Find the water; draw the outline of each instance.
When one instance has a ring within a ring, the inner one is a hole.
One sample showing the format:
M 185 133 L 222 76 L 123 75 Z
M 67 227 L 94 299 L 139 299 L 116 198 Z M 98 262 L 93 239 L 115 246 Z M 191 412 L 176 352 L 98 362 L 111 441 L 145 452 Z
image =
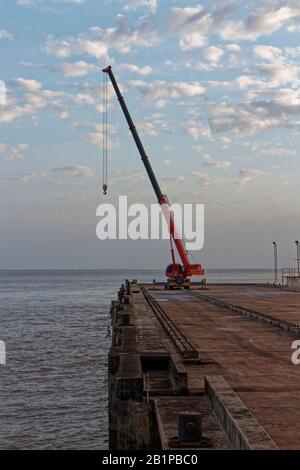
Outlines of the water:
M 0 366 L 0 449 L 106 449 L 108 445 L 107 420 L 107 356 L 110 340 L 107 336 L 109 306 L 124 278 L 136 278 L 143 281 L 162 280 L 164 274 L 160 271 L 110 270 L 106 271 L 0 271 L 0 340 L 5 341 L 7 350 L 7 364 Z M 207 280 L 218 282 L 259 282 L 272 281 L 272 272 L 263 270 L 212 270 L 207 272 Z

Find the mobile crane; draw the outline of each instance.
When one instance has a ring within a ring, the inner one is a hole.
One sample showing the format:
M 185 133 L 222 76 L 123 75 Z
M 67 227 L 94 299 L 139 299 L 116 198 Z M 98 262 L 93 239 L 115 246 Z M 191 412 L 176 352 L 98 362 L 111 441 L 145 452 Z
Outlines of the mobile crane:
M 183 241 L 179 236 L 175 226 L 173 213 L 170 209 L 170 204 L 167 196 L 163 194 L 161 190 L 138 133 L 132 119 L 124 99 L 122 95 L 112 70 L 111 65 L 103 69 L 103 72 L 108 75 L 118 99 L 123 112 L 136 145 L 160 206 L 168 224 L 170 233 L 171 247 L 171 253 L 172 263 L 166 267 L 167 287 L 170 289 L 177 289 L 183 287 L 188 290 L 190 286 L 190 277 L 195 276 L 200 276 L 204 275 L 204 270 L 201 264 L 191 264 Z M 181 260 L 182 264 L 176 262 L 172 240 L 173 240 Z M 103 187 L 104 194 L 106 194 L 107 186 L 105 183 Z

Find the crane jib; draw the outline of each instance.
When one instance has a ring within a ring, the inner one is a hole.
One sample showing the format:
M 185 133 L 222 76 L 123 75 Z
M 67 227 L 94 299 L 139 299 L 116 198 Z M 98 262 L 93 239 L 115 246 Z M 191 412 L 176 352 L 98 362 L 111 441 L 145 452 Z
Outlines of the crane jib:
M 121 93 L 113 73 L 111 67 L 108 67 L 102 71 L 109 74 L 110 79 L 113 86 L 126 119 L 130 130 L 134 139 L 140 154 L 142 160 L 150 180 L 159 203 L 163 197 L 163 195 L 150 163 L 147 155 L 131 117 L 124 99 Z

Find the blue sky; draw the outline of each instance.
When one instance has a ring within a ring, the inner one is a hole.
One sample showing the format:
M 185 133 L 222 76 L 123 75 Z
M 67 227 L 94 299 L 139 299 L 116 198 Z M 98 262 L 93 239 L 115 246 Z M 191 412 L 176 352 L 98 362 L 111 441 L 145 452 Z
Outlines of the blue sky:
M 281 266 L 290 266 L 294 255 L 293 241 L 299 237 L 299 207 L 300 45 L 300 7 L 297 1 L 280 0 L 248 1 L 223 0 L 219 1 L 126 0 L 11 0 L 1 9 L 0 30 L 1 79 L 7 85 L 6 106 L 0 105 L 0 214 L 1 218 L 0 249 L 0 266 L 4 268 L 79 267 L 160 267 L 169 261 L 169 247 L 165 242 L 100 242 L 95 236 L 97 204 L 104 201 L 101 192 L 101 172 L 102 68 L 110 63 L 118 79 L 162 187 L 172 202 L 196 202 L 205 204 L 205 248 L 194 256 L 209 267 L 266 267 L 272 265 L 272 240 L 278 241 Z M 127 194 L 132 202 L 155 202 L 154 196 L 114 95 L 110 89 L 109 98 L 109 192 L 105 202 L 115 202 L 119 194 Z

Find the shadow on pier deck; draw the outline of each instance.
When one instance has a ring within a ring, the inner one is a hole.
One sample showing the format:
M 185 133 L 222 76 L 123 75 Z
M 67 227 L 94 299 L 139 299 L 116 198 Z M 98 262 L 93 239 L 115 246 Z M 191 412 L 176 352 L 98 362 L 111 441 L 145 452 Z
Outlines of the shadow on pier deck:
M 258 285 L 212 285 L 206 290 L 195 287 L 188 291 L 165 291 L 162 286 L 147 284 L 142 285 L 127 282 L 119 291 L 119 300 L 112 302 L 112 345 L 109 357 L 109 421 L 111 449 L 245 449 L 300 449 L 300 366 L 293 365 L 291 360 L 293 340 L 300 339 L 300 293 Z

